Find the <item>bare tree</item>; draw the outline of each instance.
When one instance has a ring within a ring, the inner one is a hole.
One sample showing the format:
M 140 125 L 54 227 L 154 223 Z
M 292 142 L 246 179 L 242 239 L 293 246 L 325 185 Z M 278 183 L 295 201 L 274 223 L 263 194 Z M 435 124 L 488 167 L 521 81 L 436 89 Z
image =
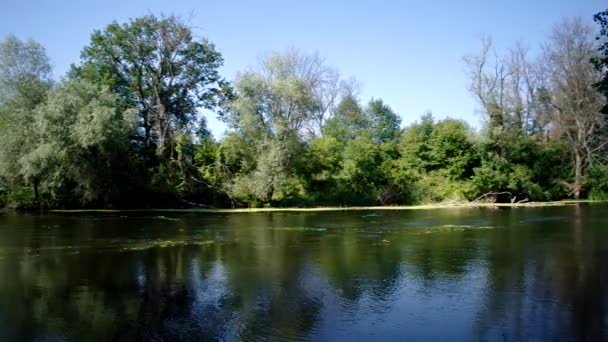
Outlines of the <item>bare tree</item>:
M 552 110 L 551 115 L 554 126 L 554 132 L 558 137 L 563 137 L 574 159 L 574 183 L 569 185 L 572 195 L 578 199 L 582 190 L 584 177 L 589 166 L 597 155 L 607 146 L 608 141 L 602 131 L 606 124 L 604 116 L 600 112 L 604 99 L 602 95 L 592 86 L 601 79 L 601 75 L 589 61 L 598 53 L 593 29 L 579 18 L 564 20 L 554 28 L 549 43 L 544 50 L 545 59 L 548 64 L 550 81 L 550 89 L 547 98 Z
M 504 60 L 500 58 L 494 48 L 492 39 L 488 37 L 481 38 L 482 48 L 480 54 L 465 56 L 464 61 L 467 72 L 470 79 L 470 85 L 469 89 L 480 103 L 484 112 L 487 117 L 489 127 L 491 133 L 494 128 L 503 126 L 505 117 L 505 86 L 509 71 Z
M 543 94 L 548 85 L 546 69 L 543 65 L 543 61 L 539 58 L 531 59 L 529 55 L 529 49 L 522 43 L 518 41 L 509 51 L 508 67 L 509 69 L 509 77 L 507 81 L 507 111 L 512 118 L 512 125 L 522 132 L 528 135 L 545 135 L 549 121 L 547 110 L 542 101 Z
M 546 77 L 539 61 L 530 61 L 528 50 L 521 42 L 503 54 L 499 54 L 495 49 L 491 38 L 485 36 L 481 41 L 482 48 L 480 54 L 464 56 L 465 65 L 470 81 L 469 89 L 480 104 L 489 126 L 490 137 L 495 137 L 497 130 L 505 129 L 526 134 L 537 134 L 545 131 L 547 124 L 546 115 L 540 100 L 542 90 L 546 85 Z

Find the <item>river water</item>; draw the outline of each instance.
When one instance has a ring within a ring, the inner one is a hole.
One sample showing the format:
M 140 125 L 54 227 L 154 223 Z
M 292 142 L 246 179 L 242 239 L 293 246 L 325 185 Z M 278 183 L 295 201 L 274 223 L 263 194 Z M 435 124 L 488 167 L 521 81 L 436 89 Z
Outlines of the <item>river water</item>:
M 431 210 L 243 213 L 221 214 L 165 212 L 50 214 L 43 215 L 0 213 L 0 341 L 128 341 L 291 340 L 304 341 L 529 340 L 608 340 L 608 205 L 580 204 L 571 206 L 532 208 L 455 208 Z

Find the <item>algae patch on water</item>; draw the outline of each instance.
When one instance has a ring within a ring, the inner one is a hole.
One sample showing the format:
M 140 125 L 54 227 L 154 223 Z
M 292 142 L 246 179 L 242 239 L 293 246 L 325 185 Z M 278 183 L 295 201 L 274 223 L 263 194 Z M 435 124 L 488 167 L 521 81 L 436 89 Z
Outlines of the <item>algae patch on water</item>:
M 154 240 L 152 241 L 147 241 L 141 242 L 121 248 L 122 251 L 134 251 L 145 250 L 155 248 L 180 247 L 181 246 L 200 246 L 211 245 L 217 242 L 214 240 L 193 241 L 189 240 Z
M 482 230 L 495 229 L 491 226 L 485 226 L 463 225 L 447 225 L 443 225 L 430 227 L 422 229 L 417 229 L 409 231 L 410 234 L 417 235 L 438 233 L 457 232 L 461 232 L 469 230 Z
M 323 232 L 327 230 L 326 228 L 314 227 L 272 227 L 271 229 L 275 230 L 286 231 L 309 232 Z
M 387 239 L 383 239 L 377 242 L 371 244 L 373 245 L 376 246 L 387 246 L 391 244 L 391 241 Z
M 368 214 L 363 215 L 360 217 L 365 218 L 370 218 L 383 216 L 381 214 L 377 213 L 370 213 Z

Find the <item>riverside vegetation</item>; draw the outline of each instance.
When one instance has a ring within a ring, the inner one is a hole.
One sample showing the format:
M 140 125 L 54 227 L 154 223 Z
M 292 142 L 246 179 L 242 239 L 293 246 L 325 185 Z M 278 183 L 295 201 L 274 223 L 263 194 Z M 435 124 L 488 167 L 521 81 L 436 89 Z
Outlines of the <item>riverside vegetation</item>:
M 218 72 L 224 60 L 211 41 L 195 38 L 191 28 L 177 17 L 150 15 L 110 25 L 93 33 L 89 44 L 82 49 L 81 58 L 61 80 L 52 80 L 50 60 L 41 44 L 8 35 L 0 44 L 0 206 L 19 208 L 223 207 L 389 205 L 484 199 L 513 202 L 608 197 L 608 138 L 606 125 L 608 86 L 608 10 L 594 15 L 595 24 L 580 18 L 563 19 L 535 55 L 522 43 L 500 52 L 489 37 L 482 39 L 480 51 L 463 57 L 471 94 L 477 99 L 485 124 L 478 132 L 465 122 L 449 118 L 437 121 L 430 113 L 404 128 L 399 115 L 379 97 L 362 103 L 355 79 L 345 79 L 316 53 L 307 53 L 294 49 L 266 54 L 257 67 L 240 72 L 230 83 Z M 228 125 L 227 133 L 218 141 L 207 130 L 205 115 L 217 115 Z

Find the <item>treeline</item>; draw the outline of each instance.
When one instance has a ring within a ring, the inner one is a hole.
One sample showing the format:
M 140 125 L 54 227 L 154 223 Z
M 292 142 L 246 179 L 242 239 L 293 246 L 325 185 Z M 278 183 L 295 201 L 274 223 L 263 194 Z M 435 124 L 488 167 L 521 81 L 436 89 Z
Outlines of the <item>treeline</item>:
M 608 135 L 606 124 L 608 85 L 608 10 L 595 15 L 596 26 L 579 19 L 566 19 L 558 24 L 533 58 L 522 43 L 500 53 L 488 38 L 482 40 L 480 52 L 464 57 L 472 94 L 477 98 L 485 124 L 479 133 L 462 121 L 451 119 L 437 120 L 430 114 L 402 129 L 400 116 L 379 98 L 361 102 L 356 80 L 343 78 L 317 54 L 307 54 L 294 49 L 266 54 L 257 67 L 242 72 L 230 83 L 219 74 L 224 59 L 209 40 L 195 38 L 190 27 L 174 16 L 145 16 L 122 24 L 114 23 L 92 34 L 90 44 L 83 49 L 80 59 L 60 81 L 52 80 L 50 61 L 42 45 L 10 36 L 0 43 L 0 205 L 22 208 L 126 207 L 375 205 L 410 204 L 455 200 L 532 201 L 588 197 L 599 199 L 608 197 Z M 208 131 L 204 115 L 218 115 L 229 127 L 219 142 Z

